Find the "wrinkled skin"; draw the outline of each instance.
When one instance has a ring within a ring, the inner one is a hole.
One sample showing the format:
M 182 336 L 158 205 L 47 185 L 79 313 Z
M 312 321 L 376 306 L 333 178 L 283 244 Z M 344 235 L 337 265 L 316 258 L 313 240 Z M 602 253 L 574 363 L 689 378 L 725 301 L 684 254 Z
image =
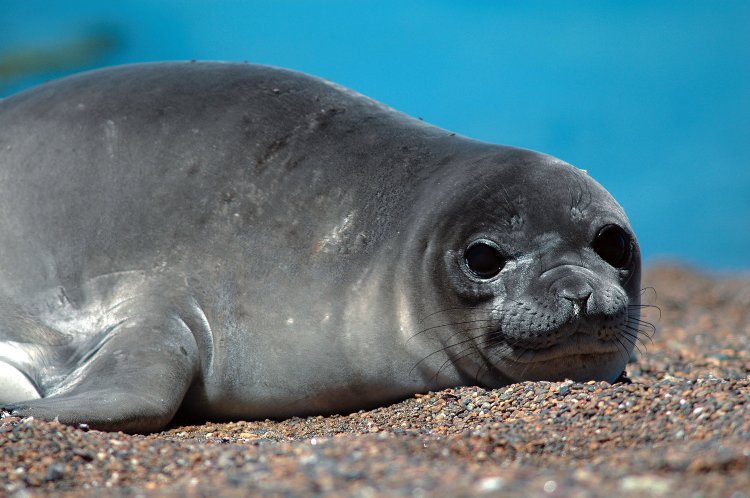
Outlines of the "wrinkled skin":
M 420 122 L 334 84 L 289 71 L 245 64 L 165 63 L 121 67 L 76 75 L 0 101 L 0 405 L 19 414 L 134 432 L 156 431 L 176 417 L 222 420 L 343 412 L 380 405 L 426 390 L 471 383 L 493 386 L 529 379 L 616 379 L 625 366 L 638 334 L 640 255 L 627 218 L 615 200 L 586 174 L 554 158 L 529 151 L 474 141 Z M 474 274 L 467 250 L 478 241 L 488 246 L 497 273 L 485 279 Z M 613 267 L 610 239 L 601 239 L 602 228 L 616 225 L 618 249 L 628 256 Z

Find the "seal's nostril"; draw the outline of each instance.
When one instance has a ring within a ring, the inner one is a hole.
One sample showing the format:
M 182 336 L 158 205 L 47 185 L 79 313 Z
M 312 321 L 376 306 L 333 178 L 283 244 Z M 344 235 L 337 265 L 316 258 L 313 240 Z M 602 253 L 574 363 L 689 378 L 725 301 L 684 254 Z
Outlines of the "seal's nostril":
M 590 297 L 593 291 L 588 284 L 584 286 L 577 287 L 563 287 L 557 294 L 562 298 L 578 304 L 585 305 Z
M 586 285 L 585 288 L 576 288 L 574 287 L 564 288 L 557 294 L 562 298 L 571 302 L 572 304 L 572 312 L 574 317 L 578 317 L 582 314 L 588 314 L 588 300 L 592 293 L 592 289 Z

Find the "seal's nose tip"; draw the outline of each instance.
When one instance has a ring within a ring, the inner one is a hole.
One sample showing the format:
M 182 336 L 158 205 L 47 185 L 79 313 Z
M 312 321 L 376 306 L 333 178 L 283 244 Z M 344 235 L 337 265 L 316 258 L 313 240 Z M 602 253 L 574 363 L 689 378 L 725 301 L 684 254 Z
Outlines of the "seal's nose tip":
M 558 292 L 559 297 L 560 297 L 578 304 L 585 305 L 593 292 L 593 290 L 589 284 L 585 283 L 582 283 L 578 285 L 564 285 Z
M 590 310 L 589 309 L 588 302 L 593 290 L 588 284 L 583 283 L 579 285 L 567 285 L 561 288 L 558 294 L 561 298 L 568 300 L 572 303 L 572 311 L 574 317 L 578 317 L 582 314 L 588 314 Z

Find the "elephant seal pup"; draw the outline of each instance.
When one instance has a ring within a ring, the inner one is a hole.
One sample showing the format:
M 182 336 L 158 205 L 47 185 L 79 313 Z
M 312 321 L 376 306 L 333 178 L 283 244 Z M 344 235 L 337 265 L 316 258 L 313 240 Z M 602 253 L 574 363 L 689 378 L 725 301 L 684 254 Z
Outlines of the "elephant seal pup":
M 18 414 L 133 432 L 158 431 L 176 416 L 220 420 L 345 412 L 389 403 L 419 392 L 475 383 L 492 388 L 523 380 L 598 379 L 614 381 L 623 370 L 639 332 L 640 252 L 624 212 L 608 192 L 583 172 L 555 158 L 529 151 L 479 142 L 433 127 L 327 81 L 278 68 L 228 63 L 161 63 L 117 67 L 69 77 L 2 100 L 0 109 L 0 405 Z

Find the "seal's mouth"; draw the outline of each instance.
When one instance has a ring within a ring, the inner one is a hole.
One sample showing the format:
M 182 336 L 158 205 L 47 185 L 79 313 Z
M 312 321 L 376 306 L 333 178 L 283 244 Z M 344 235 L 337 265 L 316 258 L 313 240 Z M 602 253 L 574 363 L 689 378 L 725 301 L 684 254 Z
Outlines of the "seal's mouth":
M 580 333 L 575 333 L 560 343 L 552 346 L 538 349 L 534 349 L 517 346 L 513 347 L 508 357 L 511 361 L 522 364 L 530 364 L 570 357 L 581 357 L 614 354 L 612 353 L 624 354 L 622 346 L 619 343 L 611 341 L 605 341 Z

